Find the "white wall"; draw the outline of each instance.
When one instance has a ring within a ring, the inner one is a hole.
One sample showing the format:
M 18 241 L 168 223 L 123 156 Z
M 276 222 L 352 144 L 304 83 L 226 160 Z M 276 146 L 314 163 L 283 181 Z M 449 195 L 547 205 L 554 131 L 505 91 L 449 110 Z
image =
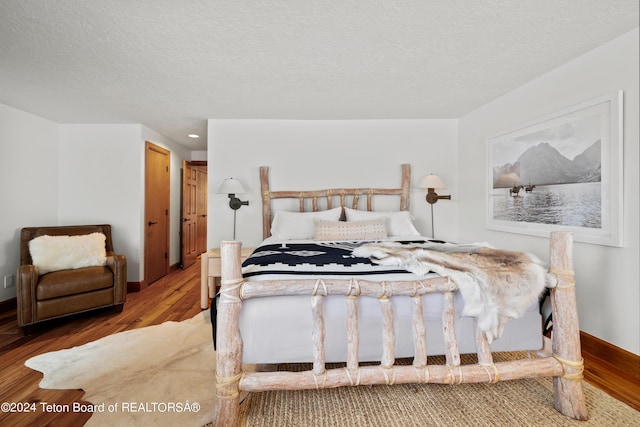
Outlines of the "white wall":
M 58 124 L 0 103 L 0 302 L 17 296 L 15 287 L 4 289 L 3 278 L 7 275 L 14 275 L 14 280 L 19 261 L 20 242 L 19 237 L 21 227 L 56 225 L 58 216 Z
M 193 161 L 207 161 L 207 151 L 192 151 L 190 160 Z
M 15 288 L 4 289 L 2 285 L 4 276 L 15 273 L 19 263 L 19 230 L 25 226 L 112 223 L 114 245 L 117 252 L 126 255 L 128 264 L 128 281 L 142 281 L 144 273 L 144 142 L 148 140 L 171 151 L 171 185 L 170 264 L 177 264 L 180 259 L 180 193 L 182 160 L 193 157 L 190 151 L 157 133 L 139 124 L 58 124 L 0 103 L 0 195 L 3 208 L 0 224 L 0 302 L 16 296 Z
M 144 277 L 145 148 L 145 141 L 149 141 L 171 151 L 170 176 L 170 245 L 169 260 L 171 265 L 180 262 L 180 205 L 182 160 L 191 158 L 189 151 L 152 130 L 138 124 L 62 124 L 60 128 L 60 179 L 59 224 L 111 223 L 116 252 L 126 255 L 128 264 L 128 281 L 141 281 Z
M 262 240 L 261 202 L 259 174 L 259 166 L 270 166 L 271 190 L 308 190 L 341 187 L 399 187 L 401 182 L 401 163 L 409 163 L 412 167 L 412 183 L 416 186 L 422 176 L 431 172 L 439 174 L 449 189 L 441 194 L 453 193 L 453 201 L 439 201 L 435 206 L 435 221 L 436 237 L 457 241 L 457 150 L 457 120 L 343 120 L 339 121 L 287 120 L 209 120 L 208 129 L 209 201 L 208 247 L 218 247 L 221 240 L 232 240 L 233 212 L 228 206 L 227 195 L 214 194 L 224 178 L 233 177 L 239 179 L 248 192 L 239 198 L 251 202 L 237 211 L 237 239 L 247 246 L 254 246 Z M 416 225 L 423 234 L 430 235 L 430 213 L 423 190 L 413 189 L 411 193 L 411 210 L 416 220 Z M 400 201 L 396 198 L 389 209 L 397 209 Z M 378 210 L 389 201 L 373 207 Z
M 623 248 L 576 243 L 574 249 L 580 324 L 582 330 L 629 351 L 640 354 L 640 341 L 639 202 L 640 186 L 639 167 L 639 69 L 638 44 L 639 34 L 637 29 L 542 76 L 459 119 L 459 219 L 460 235 L 467 239 L 488 241 L 498 246 L 530 251 L 544 258 L 548 256 L 547 239 L 494 231 L 486 229 L 487 178 L 486 145 L 487 138 L 567 107 L 620 90 L 624 91 L 624 226 L 625 243 Z
M 61 124 L 60 128 L 59 177 L 59 225 L 102 223 L 112 224 L 112 234 L 115 251 L 127 257 L 128 281 L 140 281 L 143 276 L 144 241 L 141 237 L 142 233 L 144 198 L 144 184 L 143 165 L 144 145 L 141 141 L 141 126 L 137 124 L 107 124 L 103 125 L 89 124 Z

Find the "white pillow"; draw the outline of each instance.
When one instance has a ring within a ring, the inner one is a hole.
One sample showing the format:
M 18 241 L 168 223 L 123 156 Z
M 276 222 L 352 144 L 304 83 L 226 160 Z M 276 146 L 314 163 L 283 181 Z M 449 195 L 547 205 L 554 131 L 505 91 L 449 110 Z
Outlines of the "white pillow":
M 379 212 L 356 210 L 349 208 L 345 208 L 346 214 L 346 219 L 348 222 L 374 219 L 383 217 L 387 219 L 387 230 L 389 237 L 402 236 L 421 236 L 413 224 L 412 218 L 409 211 Z
M 349 222 L 339 221 L 326 221 L 315 218 L 315 232 L 314 239 L 324 241 L 368 240 L 377 240 L 387 238 L 386 219 L 384 218 L 373 219 L 373 220 Z
M 313 239 L 315 231 L 314 219 L 318 219 L 330 221 L 339 221 L 343 209 L 339 207 L 332 209 L 323 211 L 311 212 L 302 212 L 276 211 L 271 228 L 271 233 L 274 238 L 281 240 L 308 239 Z
M 54 236 L 46 235 L 34 238 L 29 243 L 29 249 L 33 264 L 38 268 L 38 274 L 41 275 L 53 271 L 72 269 L 93 266 L 102 266 L 106 265 L 106 250 L 105 246 L 106 236 L 102 233 L 95 233 L 84 235 L 76 235 L 72 236 L 64 235 Z

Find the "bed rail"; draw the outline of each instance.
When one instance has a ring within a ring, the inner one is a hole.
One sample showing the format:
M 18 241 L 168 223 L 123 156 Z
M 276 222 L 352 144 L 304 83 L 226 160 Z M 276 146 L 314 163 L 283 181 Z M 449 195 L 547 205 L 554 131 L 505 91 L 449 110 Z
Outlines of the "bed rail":
M 582 391 L 582 364 L 571 258 L 572 246 L 572 234 L 557 232 L 550 236 L 550 272 L 556 276 L 557 282 L 551 291 L 554 321 L 552 344 L 553 356 L 494 363 L 488 341 L 484 333 L 476 331 L 478 364 L 461 365 L 454 329 L 454 315 L 453 296 L 458 286 L 444 276 L 416 281 L 378 282 L 362 280 L 302 280 L 251 282 L 242 280 L 239 242 L 222 242 L 222 285 L 217 322 L 217 403 L 214 421 L 216 426 L 238 425 L 239 391 L 297 390 L 380 384 L 429 383 L 451 384 L 489 382 L 550 376 L 554 378 L 555 408 L 566 416 L 577 419 L 587 419 L 588 415 Z M 313 368 L 303 372 L 266 372 L 242 373 L 242 339 L 239 332 L 239 314 L 243 300 L 277 295 L 308 295 L 312 299 L 313 331 Z M 347 330 L 348 350 L 346 367 L 329 369 L 325 367 L 324 348 L 325 326 L 323 315 L 324 298 L 329 295 L 344 295 L 347 306 Z M 383 338 L 383 354 L 378 366 L 361 366 L 358 361 L 358 311 L 356 301 L 358 297 L 370 297 L 379 299 L 383 314 L 382 332 Z M 423 320 L 422 295 L 440 291 L 443 295 L 442 329 L 446 344 L 446 365 L 429 365 L 427 361 L 425 324 Z M 412 300 L 412 321 L 414 348 L 413 365 L 395 365 L 392 296 L 409 296 Z

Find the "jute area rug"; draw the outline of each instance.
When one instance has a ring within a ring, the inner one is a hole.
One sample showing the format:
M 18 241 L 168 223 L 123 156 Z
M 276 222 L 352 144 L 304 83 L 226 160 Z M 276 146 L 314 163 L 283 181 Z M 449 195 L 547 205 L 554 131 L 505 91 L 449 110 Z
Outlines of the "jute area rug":
M 250 393 L 240 406 L 241 425 L 256 427 L 279 426 L 331 427 L 336 426 L 365 427 L 396 426 L 400 427 L 451 426 L 528 426 L 640 426 L 640 412 L 617 400 L 587 383 L 583 383 L 590 419 L 586 421 L 576 421 L 563 416 L 553 408 L 553 386 L 551 378 L 533 379 L 501 382 L 494 384 L 472 384 L 450 385 L 428 384 L 362 386 L 320 390 Z M 527 353 L 495 353 L 494 361 L 527 358 Z M 476 363 L 475 356 L 462 355 L 463 363 Z M 444 358 L 434 357 L 429 359 L 429 363 L 444 364 Z M 284 365 L 281 370 L 300 370 L 300 365 Z
M 84 400 L 97 405 L 104 404 L 104 412 L 95 412 L 86 426 L 165 426 L 198 427 L 211 423 L 215 401 L 215 361 L 208 310 L 186 321 L 166 323 L 116 334 L 82 346 L 35 356 L 24 364 L 45 374 L 40 387 L 58 389 L 84 389 Z M 586 422 L 572 421 L 553 410 L 552 380 L 547 378 L 504 382 L 496 384 L 360 386 L 325 390 L 287 391 L 251 393 L 240 406 L 240 425 L 262 427 L 307 426 L 351 426 L 356 427 L 403 426 L 640 426 L 640 413 L 584 382 L 584 388 L 591 419 Z M 494 355 L 495 361 L 526 357 L 522 354 L 505 353 Z M 168 410 L 168 404 L 190 405 L 189 410 Z M 280 369 L 292 370 L 309 369 L 303 365 L 282 365 Z M 117 405 L 116 410 L 108 412 L 109 405 Z M 431 357 L 429 363 L 443 363 Z M 474 361 L 463 356 L 464 364 Z M 129 409 L 123 409 L 123 404 L 130 404 Z

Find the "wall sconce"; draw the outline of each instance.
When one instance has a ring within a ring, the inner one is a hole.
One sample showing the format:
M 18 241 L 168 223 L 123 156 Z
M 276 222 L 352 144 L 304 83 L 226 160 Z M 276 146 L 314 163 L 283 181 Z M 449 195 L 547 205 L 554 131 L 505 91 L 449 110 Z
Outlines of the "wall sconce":
M 234 214 L 233 231 L 233 241 L 236 237 L 236 214 L 238 209 L 243 205 L 248 206 L 250 202 L 246 201 L 242 201 L 235 195 L 245 193 L 244 188 L 239 181 L 233 178 L 229 178 L 224 180 L 220 186 L 217 191 L 218 194 L 228 194 L 229 199 L 229 207 L 233 210 Z
M 439 195 L 434 191 L 437 189 L 444 189 L 446 188 L 439 176 L 432 174 L 428 175 L 424 176 L 419 185 L 419 188 L 427 188 L 426 201 L 431 205 L 431 220 L 432 238 L 436 237 L 435 236 L 434 227 L 434 221 L 433 206 L 438 200 L 443 199 L 451 200 L 451 195 Z

